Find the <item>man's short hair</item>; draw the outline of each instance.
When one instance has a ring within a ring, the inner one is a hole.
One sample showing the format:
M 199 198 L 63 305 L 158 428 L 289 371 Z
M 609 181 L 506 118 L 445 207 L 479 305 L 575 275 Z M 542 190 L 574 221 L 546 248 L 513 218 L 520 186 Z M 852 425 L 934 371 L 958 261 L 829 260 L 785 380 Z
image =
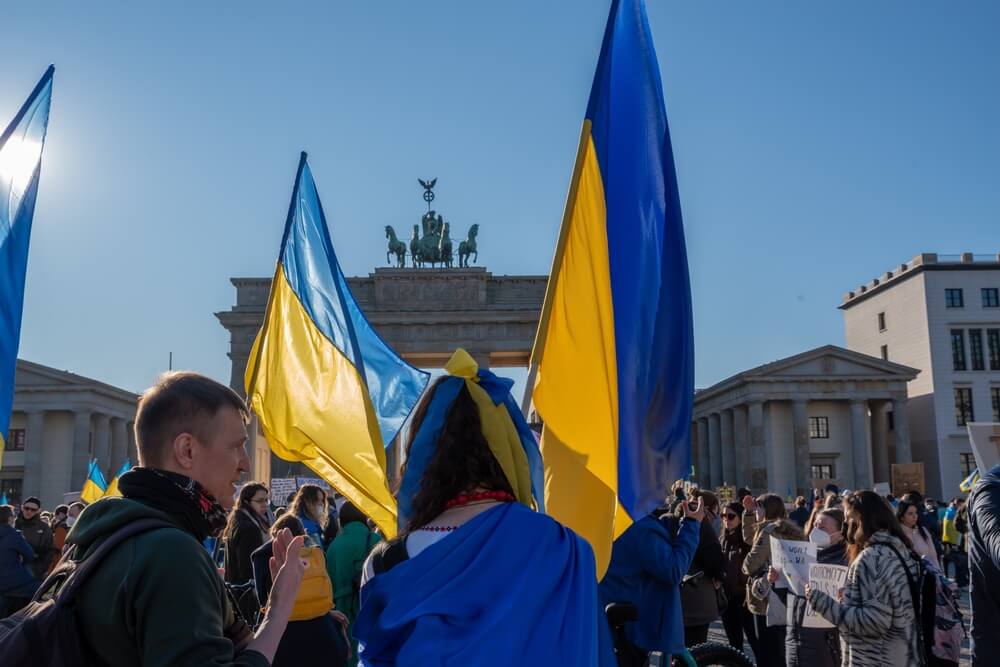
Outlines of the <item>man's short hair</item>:
M 56 507 L 53 512 L 55 514 L 68 514 L 68 505 L 62 504 Z
M 4 525 L 9 523 L 11 518 L 15 515 L 15 511 L 13 507 L 9 505 L 0 505 L 0 525 Z
M 33 496 L 29 496 L 21 502 L 22 506 L 29 503 L 32 503 L 41 508 L 41 502 L 39 498 Z
M 232 389 L 207 377 L 193 372 L 184 371 L 166 373 L 160 376 L 154 385 L 145 391 L 139 399 L 135 423 L 136 445 L 140 461 L 145 466 L 154 466 L 162 464 L 167 449 L 177 436 L 183 433 L 190 433 L 204 442 L 210 435 L 207 431 L 210 422 L 221 409 L 228 407 L 237 410 L 245 421 L 249 421 L 249 412 L 245 403 Z

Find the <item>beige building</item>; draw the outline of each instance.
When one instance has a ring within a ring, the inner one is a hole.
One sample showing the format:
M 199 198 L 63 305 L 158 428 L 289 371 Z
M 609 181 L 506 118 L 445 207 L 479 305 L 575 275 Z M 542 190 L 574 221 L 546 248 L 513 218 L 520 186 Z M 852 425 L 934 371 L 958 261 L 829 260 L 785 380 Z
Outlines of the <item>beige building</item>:
M 910 463 L 910 442 L 906 428 L 893 428 L 886 415 L 891 411 L 901 415 L 907 412 L 906 386 L 919 372 L 913 368 L 828 345 L 739 373 L 695 394 L 692 437 L 695 480 L 702 486 L 714 488 L 725 485 L 747 486 L 755 492 L 767 491 L 796 495 L 832 482 L 843 488 L 871 488 L 875 482 L 888 482 L 892 463 Z
M 138 398 L 136 394 L 81 376 L 19 359 L 16 366 L 14 404 L 0 472 L 0 489 L 13 504 L 28 496 L 38 496 L 47 510 L 63 502 L 64 494 L 81 490 L 91 459 L 96 456 L 108 482 L 127 457 L 136 465 L 133 422 Z
M 840 307 L 844 314 L 847 348 L 919 369 L 921 373 L 908 384 L 910 407 L 908 417 L 914 460 L 924 462 L 927 492 L 941 499 L 959 494 L 958 484 L 975 466 L 965 424 L 969 421 L 1000 421 L 1000 254 L 976 255 L 968 253 L 954 256 L 922 254 L 846 294 Z

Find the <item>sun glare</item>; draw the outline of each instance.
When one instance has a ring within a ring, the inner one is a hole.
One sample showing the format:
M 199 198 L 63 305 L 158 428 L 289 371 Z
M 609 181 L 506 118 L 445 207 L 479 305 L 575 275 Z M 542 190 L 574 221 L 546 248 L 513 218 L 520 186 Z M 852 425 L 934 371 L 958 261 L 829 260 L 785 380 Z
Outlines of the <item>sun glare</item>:
M 41 142 L 25 138 L 19 138 L 11 137 L 0 151 L 0 183 L 9 183 L 13 195 L 19 199 L 23 194 L 40 159 L 42 148 Z

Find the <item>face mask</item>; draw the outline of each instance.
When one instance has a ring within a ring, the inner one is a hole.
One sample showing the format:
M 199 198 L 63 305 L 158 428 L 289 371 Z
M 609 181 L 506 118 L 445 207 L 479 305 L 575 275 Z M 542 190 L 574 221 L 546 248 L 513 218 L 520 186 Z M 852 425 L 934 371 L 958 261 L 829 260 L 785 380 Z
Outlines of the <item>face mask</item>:
M 831 542 L 831 538 L 828 533 L 819 528 L 813 528 L 809 535 L 809 541 L 817 545 L 817 547 L 822 548 L 829 546 Z
M 76 521 L 76 517 L 68 516 L 66 519 L 66 523 L 67 527 L 72 527 Z

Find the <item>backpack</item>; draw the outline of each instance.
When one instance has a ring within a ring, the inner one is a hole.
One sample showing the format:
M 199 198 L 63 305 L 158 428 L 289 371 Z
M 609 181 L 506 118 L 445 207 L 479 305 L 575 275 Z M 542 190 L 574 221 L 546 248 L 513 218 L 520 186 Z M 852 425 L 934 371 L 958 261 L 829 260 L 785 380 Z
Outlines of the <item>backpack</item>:
M 902 555 L 892 545 L 887 545 L 900 562 L 906 575 L 917 620 L 918 640 L 921 652 L 921 664 L 928 665 L 958 664 L 964 630 L 958 603 L 948 581 L 930 564 L 911 555 L 909 561 L 916 566 L 917 576 L 913 577 Z
M 109 535 L 92 553 L 79 561 L 64 557 L 37 590 L 29 604 L 14 615 L 0 620 L 0 655 L 4 656 L 4 667 L 51 667 L 88 664 L 87 653 L 81 638 L 75 614 L 75 594 L 110 551 L 123 541 L 140 533 L 159 528 L 176 528 L 172 523 L 159 519 L 148 518 L 132 522 Z
M 333 594 L 332 585 L 326 567 L 325 555 L 320 547 L 313 546 L 301 548 L 300 557 L 307 563 L 302 581 L 289 620 L 294 621 L 310 620 L 324 615 L 333 609 Z

